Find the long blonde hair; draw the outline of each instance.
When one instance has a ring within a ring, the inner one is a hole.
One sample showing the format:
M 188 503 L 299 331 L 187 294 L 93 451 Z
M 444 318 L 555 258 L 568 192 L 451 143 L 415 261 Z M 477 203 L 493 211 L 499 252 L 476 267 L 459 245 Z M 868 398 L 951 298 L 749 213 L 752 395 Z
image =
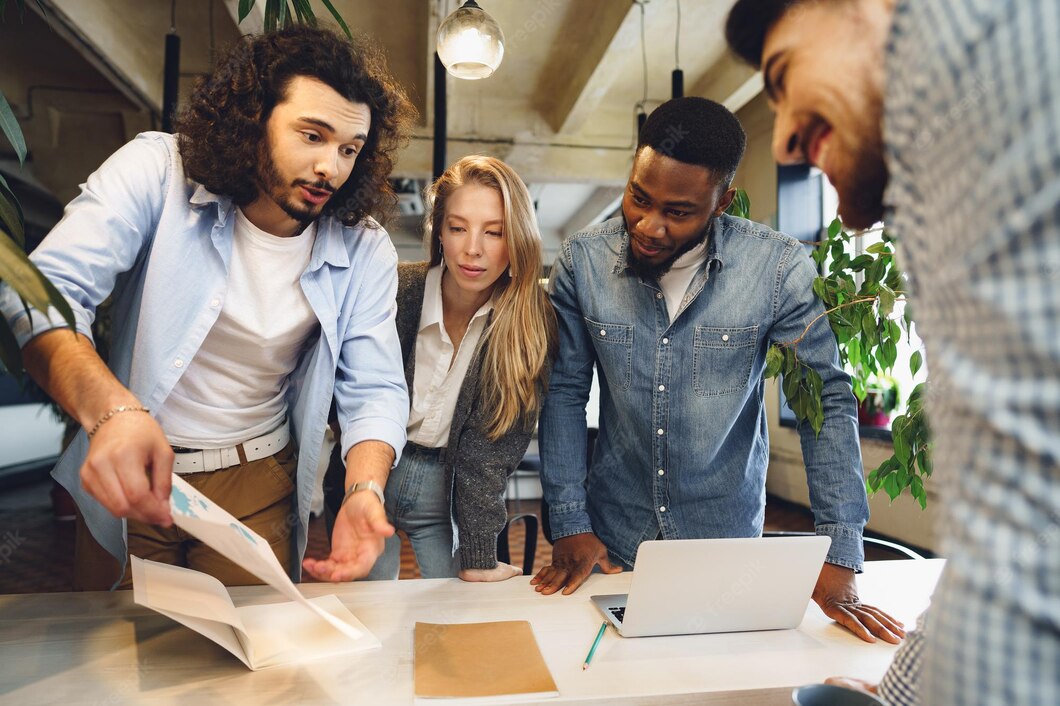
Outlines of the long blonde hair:
M 517 425 L 534 419 L 543 401 L 546 373 L 558 338 L 554 311 L 540 283 L 542 250 L 540 234 L 531 198 L 526 186 L 512 168 L 494 157 L 471 155 L 463 158 L 451 166 L 425 191 L 428 213 L 425 219 L 425 242 L 430 254 L 430 266 L 442 263 L 441 236 L 448 198 L 459 187 L 473 183 L 499 191 L 503 205 L 503 231 L 510 262 L 509 273 L 501 276 L 494 285 L 496 301 L 491 322 L 482 339 L 486 348 L 483 373 L 480 377 L 480 394 L 494 408 L 485 432 L 494 441 Z

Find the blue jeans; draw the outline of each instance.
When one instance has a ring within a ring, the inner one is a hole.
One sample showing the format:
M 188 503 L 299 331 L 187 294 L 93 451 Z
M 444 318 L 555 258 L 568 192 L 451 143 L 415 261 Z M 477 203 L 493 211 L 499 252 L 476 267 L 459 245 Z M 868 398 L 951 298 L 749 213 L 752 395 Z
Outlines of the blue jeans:
M 415 446 L 407 445 L 400 461 L 389 477 L 385 491 L 385 507 L 388 519 L 397 529 L 405 532 L 410 540 L 423 578 L 456 578 L 460 569 L 459 558 L 454 555 L 454 534 L 451 516 L 451 492 L 444 467 L 436 453 L 426 452 Z M 384 551 L 367 577 L 368 580 L 397 580 L 400 569 L 400 537 L 396 534 L 386 540 Z

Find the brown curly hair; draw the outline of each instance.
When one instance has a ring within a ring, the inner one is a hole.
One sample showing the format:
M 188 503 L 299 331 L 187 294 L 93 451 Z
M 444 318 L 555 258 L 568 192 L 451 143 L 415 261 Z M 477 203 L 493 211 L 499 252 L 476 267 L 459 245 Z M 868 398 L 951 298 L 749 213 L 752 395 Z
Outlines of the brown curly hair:
M 266 143 L 266 123 L 274 107 L 284 99 L 289 80 L 300 75 L 320 80 L 351 102 L 367 104 L 371 112 L 371 129 L 349 178 L 325 205 L 321 213 L 333 215 L 347 225 L 356 224 L 372 214 L 382 220 L 391 213 L 397 199 L 388 180 L 394 165 L 394 152 L 407 143 L 416 112 L 403 91 L 387 71 L 382 53 L 365 38 L 349 39 L 325 28 L 295 25 L 276 32 L 242 37 L 219 61 L 213 73 L 199 80 L 188 104 L 175 122 L 185 173 L 214 193 L 230 196 L 237 205 L 246 205 L 259 196 L 260 147 Z

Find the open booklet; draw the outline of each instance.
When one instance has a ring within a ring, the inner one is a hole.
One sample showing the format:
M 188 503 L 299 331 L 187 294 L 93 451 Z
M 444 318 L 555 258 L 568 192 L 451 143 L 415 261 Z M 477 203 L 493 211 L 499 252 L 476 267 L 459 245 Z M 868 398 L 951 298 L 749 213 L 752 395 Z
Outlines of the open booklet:
M 277 665 L 378 648 L 380 643 L 333 594 L 310 600 L 305 598 L 286 574 L 266 540 L 196 490 L 178 476 L 173 475 L 170 505 L 175 524 L 271 586 L 290 600 L 286 602 L 236 608 L 224 586 L 214 578 L 200 572 L 132 557 L 134 602 L 159 612 L 202 634 L 231 652 L 253 670 Z

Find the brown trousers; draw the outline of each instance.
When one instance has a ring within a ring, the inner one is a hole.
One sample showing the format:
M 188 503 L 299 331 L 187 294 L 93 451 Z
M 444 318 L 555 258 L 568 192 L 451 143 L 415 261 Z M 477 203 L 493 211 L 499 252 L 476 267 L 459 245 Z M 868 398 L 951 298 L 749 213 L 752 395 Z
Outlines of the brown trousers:
M 291 533 L 298 520 L 292 501 L 297 462 L 293 440 L 285 449 L 270 457 L 215 471 L 182 475 L 184 480 L 267 540 L 283 567 L 288 569 L 291 559 Z M 213 576 L 228 586 L 261 584 L 262 581 L 174 525 L 167 529 L 130 520 L 128 524 L 128 552 L 143 559 L 190 568 Z M 109 590 L 118 578 L 120 567 L 116 559 L 96 543 L 79 512 L 76 526 L 74 590 Z M 118 588 L 130 588 L 132 584 L 131 568 L 128 564 Z

